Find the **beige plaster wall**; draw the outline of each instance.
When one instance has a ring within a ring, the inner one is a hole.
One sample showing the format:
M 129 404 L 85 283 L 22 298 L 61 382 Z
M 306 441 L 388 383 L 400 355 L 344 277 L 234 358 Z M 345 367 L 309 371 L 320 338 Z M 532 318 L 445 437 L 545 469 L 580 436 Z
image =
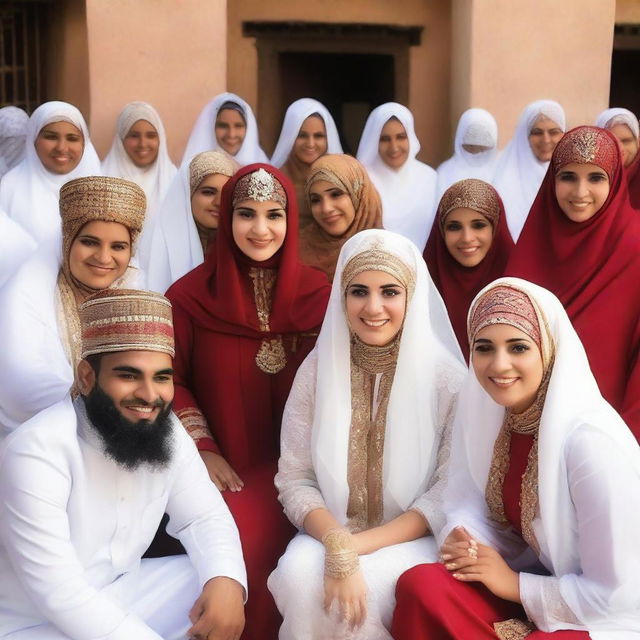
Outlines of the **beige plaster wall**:
M 258 99 L 258 66 L 255 38 L 242 37 L 242 22 L 247 21 L 306 21 L 381 24 L 409 26 L 425 25 L 421 46 L 410 47 L 409 107 L 415 115 L 417 133 L 423 144 L 422 159 L 431 163 L 441 158 L 448 141 L 448 131 L 442 127 L 443 120 L 448 121 L 449 109 L 450 0 L 322 0 L 309 1 L 279 0 L 228 0 L 228 61 L 227 68 L 228 90 L 243 96 L 257 111 Z
M 640 0 L 616 0 L 615 21 L 618 24 L 640 24 Z
M 135 100 L 148 101 L 159 111 L 167 132 L 170 153 L 175 162 L 179 161 L 193 124 L 201 108 L 215 95 L 226 89 L 226 0 L 86 0 L 86 19 L 89 48 L 91 137 L 101 157 L 107 152 L 114 134 L 117 114 L 126 103 Z

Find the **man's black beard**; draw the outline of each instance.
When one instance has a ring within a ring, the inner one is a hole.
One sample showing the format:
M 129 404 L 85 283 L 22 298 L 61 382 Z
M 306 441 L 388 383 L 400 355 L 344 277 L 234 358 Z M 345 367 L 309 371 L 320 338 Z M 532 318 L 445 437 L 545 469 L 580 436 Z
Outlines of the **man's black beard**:
M 144 463 L 155 469 L 163 469 L 171 459 L 172 446 L 170 413 L 172 409 L 171 403 L 162 406 L 156 419 L 152 421 L 144 419 L 134 422 L 125 418 L 118 409 L 112 399 L 96 382 L 91 392 L 84 397 L 88 420 L 101 437 L 105 445 L 105 454 L 131 472 Z

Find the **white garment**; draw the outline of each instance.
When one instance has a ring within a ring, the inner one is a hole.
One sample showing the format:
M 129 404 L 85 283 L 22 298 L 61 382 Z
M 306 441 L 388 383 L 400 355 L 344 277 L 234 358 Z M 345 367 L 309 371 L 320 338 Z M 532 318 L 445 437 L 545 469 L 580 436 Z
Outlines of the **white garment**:
M 0 107 L 0 179 L 12 168 L 22 161 L 25 153 L 26 133 L 29 120 L 28 114 L 20 108 L 14 106 Z
M 387 411 L 383 466 L 383 521 L 388 522 L 410 509 L 418 509 L 436 531 L 442 526 L 440 499 L 448 456 L 448 434 L 458 389 L 464 373 L 461 356 L 442 301 L 429 276 L 421 255 L 412 243 L 400 235 L 380 230 L 365 230 L 352 238 L 342 247 L 326 316 L 316 345 L 297 372 L 283 416 L 279 470 L 275 480 L 281 502 L 289 519 L 301 529 L 309 511 L 326 507 L 341 524 L 346 524 L 348 495 L 347 463 L 351 422 L 350 336 L 343 309 L 342 271 L 350 259 L 372 248 L 396 255 L 412 272 L 416 280 L 415 290 L 408 304 Z M 340 628 L 330 626 L 322 610 L 322 545 L 302 534 L 291 543 L 268 582 L 285 620 L 280 633 L 280 639 L 342 638 Z M 389 637 L 386 627 L 390 624 L 395 582 L 400 573 L 418 563 L 435 560 L 435 546 L 425 539 L 386 548 L 361 559 L 371 598 L 367 626 L 352 637 L 364 640 Z M 290 602 L 304 583 L 309 594 Z M 297 562 L 301 555 L 307 557 L 307 562 Z
M 215 134 L 215 122 L 220 106 L 224 103 L 229 101 L 234 102 L 242 108 L 246 124 L 246 132 L 244 140 L 239 150 L 233 157 L 241 167 L 250 164 L 259 162 L 268 163 L 268 158 L 259 145 L 259 134 L 255 117 L 249 104 L 241 98 L 235 94 L 226 92 L 218 95 L 205 106 L 196 121 L 186 146 L 181 165 L 187 164 L 199 152 L 219 149 L 223 151 L 217 142 Z
M 496 162 L 498 158 L 498 128 L 497 123 L 493 115 L 484 109 L 472 108 L 465 111 L 460 118 L 456 132 L 454 146 L 454 155 L 439 166 L 437 170 L 437 202 L 439 202 L 446 189 L 454 183 L 464 179 L 475 178 L 491 183 L 494 175 Z M 466 144 L 486 146 L 488 150 L 474 154 L 467 151 L 462 146 Z
M 159 470 L 144 466 L 129 472 L 104 454 L 102 440 L 86 418 L 81 397 L 72 404 L 69 397 L 34 418 L 5 442 L 0 467 L 0 635 L 33 628 L 35 638 L 38 626 L 51 624 L 71 640 L 162 640 L 141 618 L 123 607 L 118 592 L 129 601 L 144 599 L 149 595 L 141 588 L 147 561 L 141 565 L 141 557 L 152 540 L 165 511 L 170 517 L 167 532 L 182 542 L 195 569 L 199 588 L 214 576 L 229 576 L 246 588 L 246 576 L 237 528 L 221 496 L 211 481 L 191 438 L 174 415 L 172 459 L 166 468 Z M 171 606 L 170 616 L 176 625 L 185 623 L 189 609 Z M 171 594 L 162 591 L 162 583 L 152 588 L 162 600 Z M 188 579 L 183 586 L 194 594 Z M 155 564 L 170 563 L 172 559 L 163 559 Z
M 138 240 L 137 257 L 142 268 L 146 271 L 148 264 L 153 223 L 160 205 L 177 171 L 168 154 L 165 130 L 160 116 L 150 104 L 143 102 L 131 102 L 125 106 L 118 116 L 117 131 L 110 150 L 102 164 L 102 171 L 105 176 L 119 177 L 135 182 L 144 190 L 147 201 L 145 220 L 142 232 Z M 152 165 L 142 168 L 135 165 L 124 148 L 123 141 L 133 125 L 140 120 L 144 120 L 150 123 L 158 133 L 159 145 L 157 158 Z
M 382 203 L 382 220 L 384 229 L 399 233 L 412 241 L 420 251 L 424 249 L 433 221 L 437 204 L 436 197 L 436 183 L 437 175 L 435 169 L 415 159 L 421 147 L 415 132 L 413 114 L 404 106 L 393 101 L 379 106 L 371 112 L 365 125 L 357 152 L 357 159 L 364 165 L 381 197 Z M 388 120 L 393 117 L 397 118 L 405 129 L 409 142 L 408 160 L 398 169 L 393 169 L 383 161 L 378 152 L 378 148 L 381 131 Z
M 449 480 L 444 500 L 447 522 L 440 535 L 440 541 L 457 525 L 463 525 L 479 539 L 495 547 L 520 575 L 520 593 L 526 613 L 541 631 L 550 632 L 562 629 L 587 629 L 592 640 L 627 640 L 640 637 L 640 555 L 637 551 L 637 537 L 640 530 L 640 511 L 634 507 L 640 492 L 640 448 L 627 426 L 600 394 L 582 345 L 558 299 L 545 289 L 516 278 L 501 278 L 479 293 L 478 297 L 491 288 L 505 283 L 525 291 L 539 308 L 555 345 L 555 358 L 539 427 L 538 456 L 539 507 L 532 524 L 540 550 L 539 559 L 519 537 L 489 520 L 485 499 L 485 489 L 495 441 L 503 422 L 504 408 L 496 404 L 482 388 L 471 370 L 461 391 L 455 420 Z M 540 575 L 538 560 L 551 575 Z
M 8 217 L 4 211 L 0 210 L 0 289 L 8 281 L 13 274 L 21 265 L 36 249 L 36 243 L 26 231 L 19 225 Z
M 611 108 L 605 110 L 599 114 L 596 120 L 596 126 L 607 129 L 609 129 L 618 124 L 623 124 L 627 125 L 637 140 L 640 138 L 640 126 L 637 117 L 630 110 L 623 108 Z
M 509 230 L 516 243 L 546 172 L 549 162 L 541 162 L 534 154 L 529 143 L 528 137 L 537 119 L 542 115 L 552 120 L 564 131 L 566 127 L 564 110 L 557 102 L 549 100 L 539 100 L 528 105 L 521 114 L 513 137 L 500 156 L 496 166 L 492 183 L 503 200 Z
M 274 151 L 270 161 L 273 166 L 280 168 L 287 162 L 301 127 L 305 120 L 314 113 L 318 113 L 322 117 L 326 130 L 327 154 L 343 154 L 338 132 L 334 120 L 327 108 L 319 101 L 309 98 L 302 98 L 292 103 L 286 111 L 280 135 Z
M 70 104 L 55 101 L 42 104 L 33 113 L 30 118 L 27 133 L 25 158 L 2 178 L 0 185 L 0 207 L 32 236 L 39 246 L 54 255 L 60 257 L 61 241 L 61 225 L 59 213 L 59 192 L 61 187 L 70 180 L 91 175 L 100 175 L 101 171 L 99 159 L 91 142 L 86 124 L 79 110 Z M 84 139 L 84 149 L 82 157 L 76 168 L 65 174 L 56 174 L 49 171 L 43 166 L 37 155 L 34 144 L 40 131 L 45 125 L 61 121 L 70 122 L 82 132 Z

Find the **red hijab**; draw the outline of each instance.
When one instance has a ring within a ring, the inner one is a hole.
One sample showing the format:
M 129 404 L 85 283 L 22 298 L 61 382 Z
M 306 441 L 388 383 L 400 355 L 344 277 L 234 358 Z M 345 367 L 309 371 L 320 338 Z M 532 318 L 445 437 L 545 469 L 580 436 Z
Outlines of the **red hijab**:
M 567 132 L 555 149 L 550 164 L 507 269 L 507 274 L 524 278 L 549 289 L 561 300 L 585 348 L 592 369 L 604 397 L 621 413 L 638 437 L 640 430 L 640 370 L 636 370 L 640 345 L 640 217 L 630 204 L 627 183 L 617 139 L 609 132 L 596 127 L 582 126 Z M 555 176 L 562 167 L 573 162 L 594 164 L 605 170 L 609 177 L 610 190 L 605 203 L 593 217 L 584 222 L 573 222 L 562 211 L 555 196 Z
M 631 164 L 627 167 L 626 171 L 628 182 L 630 201 L 632 205 L 635 209 L 640 210 L 640 152 L 639 150 Z
M 506 223 L 505 212 L 501 198 L 492 186 L 480 179 L 465 179 L 455 183 L 446 190 L 440 201 L 437 214 L 424 253 L 424 257 L 433 281 L 443 297 L 454 331 L 467 361 L 469 357 L 469 347 L 466 322 L 469 307 L 476 294 L 489 283 L 502 276 L 514 245 Z M 478 212 L 490 222 L 493 228 L 493 241 L 484 259 L 476 267 L 464 267 L 449 253 L 444 240 L 444 227 L 447 215 L 457 208 L 468 208 Z
M 315 269 L 302 265 L 298 256 L 298 212 L 295 189 L 288 178 L 273 166 L 256 162 L 241 169 L 223 186 L 218 231 L 216 241 L 209 250 L 204 262 L 175 283 L 167 292 L 167 297 L 187 309 L 197 325 L 216 332 L 259 338 L 267 336 L 260 328 L 249 271 L 253 267 L 272 268 L 278 271 L 269 320 L 271 334 L 294 333 L 311 330 L 321 325 L 330 293 L 330 286 L 325 275 Z M 237 247 L 232 234 L 233 198 L 236 185 L 244 176 L 263 169 L 282 185 L 287 201 L 287 229 L 283 246 L 266 262 L 254 262 Z

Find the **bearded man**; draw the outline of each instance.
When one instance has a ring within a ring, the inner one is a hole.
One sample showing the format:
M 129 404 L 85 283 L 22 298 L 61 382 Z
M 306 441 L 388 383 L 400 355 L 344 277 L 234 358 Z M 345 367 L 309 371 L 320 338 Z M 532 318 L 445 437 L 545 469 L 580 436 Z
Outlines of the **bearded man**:
M 171 306 L 167 298 L 151 292 L 109 289 L 92 296 L 81 305 L 82 355 L 75 382 L 81 394 L 73 401 L 69 398 L 38 414 L 9 436 L 0 455 L 0 638 L 17 640 L 183 640 L 186 636 L 203 640 L 236 640 L 244 627 L 246 575 L 237 528 L 220 494 L 212 483 L 192 440 L 170 409 L 173 396 L 172 359 L 174 352 Z M 165 512 L 170 516 L 166 532 L 179 539 L 189 555 L 141 560 Z

